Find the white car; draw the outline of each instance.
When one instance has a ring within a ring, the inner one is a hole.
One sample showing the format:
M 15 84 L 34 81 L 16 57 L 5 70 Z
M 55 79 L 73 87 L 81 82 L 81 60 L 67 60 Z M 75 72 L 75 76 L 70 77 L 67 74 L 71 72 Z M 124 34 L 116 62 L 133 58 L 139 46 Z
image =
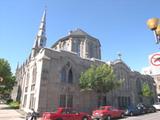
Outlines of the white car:
M 157 109 L 155 110 L 160 110 L 160 102 L 159 102 L 157 104 L 156 102 L 153 106 Z

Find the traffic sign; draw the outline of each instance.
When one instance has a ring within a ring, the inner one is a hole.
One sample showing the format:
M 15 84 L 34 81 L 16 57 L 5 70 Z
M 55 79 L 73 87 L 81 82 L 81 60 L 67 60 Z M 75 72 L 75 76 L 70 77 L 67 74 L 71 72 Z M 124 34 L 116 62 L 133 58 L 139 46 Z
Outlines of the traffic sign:
M 160 53 L 155 53 L 157 54 L 153 54 L 151 57 L 150 61 L 153 66 L 160 66 Z

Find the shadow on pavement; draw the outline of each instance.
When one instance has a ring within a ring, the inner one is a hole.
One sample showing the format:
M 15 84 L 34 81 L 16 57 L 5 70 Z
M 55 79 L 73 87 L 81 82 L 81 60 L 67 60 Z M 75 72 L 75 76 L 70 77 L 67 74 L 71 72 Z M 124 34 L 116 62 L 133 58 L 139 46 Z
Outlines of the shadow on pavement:
M 8 106 L 4 106 L 6 107 L 2 107 L 0 108 L 1 110 L 8 109 L 13 109 Z

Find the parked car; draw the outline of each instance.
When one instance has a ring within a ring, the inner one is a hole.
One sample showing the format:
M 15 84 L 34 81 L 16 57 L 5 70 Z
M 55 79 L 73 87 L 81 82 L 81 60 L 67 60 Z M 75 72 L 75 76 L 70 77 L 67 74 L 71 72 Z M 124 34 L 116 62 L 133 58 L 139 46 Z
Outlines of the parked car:
M 160 110 L 160 102 L 155 103 L 153 106 L 157 109 L 155 110 Z
M 145 105 L 146 108 L 148 113 L 152 113 L 157 111 L 155 107 L 152 105 Z
M 138 109 L 141 109 L 143 113 L 151 113 L 156 112 L 156 108 L 154 106 L 150 105 L 146 105 L 142 103 L 140 103 L 136 106 L 140 108 Z
M 117 109 L 111 106 L 103 106 L 99 107 L 96 111 L 95 109 L 92 113 L 92 119 L 97 120 L 97 119 L 104 120 L 111 120 L 113 118 L 117 118 L 124 117 L 124 110 Z
M 133 116 L 134 115 L 139 115 L 143 113 L 143 111 L 136 106 L 128 106 L 125 111 L 125 115 Z
M 139 105 L 138 103 L 136 107 L 141 110 L 141 111 L 143 114 L 148 113 L 148 109 L 147 108 L 143 103 L 139 103 Z
M 74 110 L 71 108 L 58 108 L 56 112 L 44 112 L 42 116 L 42 120 L 91 120 L 91 116 L 89 114 L 82 112 L 78 112 Z

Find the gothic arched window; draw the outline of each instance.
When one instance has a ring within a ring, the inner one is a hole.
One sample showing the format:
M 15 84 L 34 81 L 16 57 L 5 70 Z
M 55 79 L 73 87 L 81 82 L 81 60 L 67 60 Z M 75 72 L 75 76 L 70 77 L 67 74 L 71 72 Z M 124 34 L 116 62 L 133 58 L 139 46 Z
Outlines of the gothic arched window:
M 66 50 L 67 52 L 68 47 L 66 42 L 64 42 L 63 45 L 63 50 Z
M 73 44 L 73 49 L 72 47 L 74 53 L 75 51 L 79 57 L 80 55 L 80 40 L 79 39 L 75 39 L 72 44 Z
M 32 77 L 32 83 L 35 83 L 36 81 L 37 72 L 37 68 L 35 67 L 33 68 Z
M 71 69 L 70 68 L 68 75 L 68 83 L 73 83 L 73 74 Z
M 80 55 L 80 43 L 81 42 L 77 41 L 76 46 L 76 52 L 78 55 L 79 57 Z
M 141 94 L 141 88 L 142 90 L 140 79 L 137 79 L 136 81 L 136 85 L 138 93 Z
M 60 77 L 62 82 L 66 82 L 66 71 L 64 67 L 61 71 L 61 76 Z
M 94 57 L 94 52 L 97 52 L 95 51 L 94 50 L 94 46 L 91 42 L 89 45 L 89 50 L 90 58 Z

